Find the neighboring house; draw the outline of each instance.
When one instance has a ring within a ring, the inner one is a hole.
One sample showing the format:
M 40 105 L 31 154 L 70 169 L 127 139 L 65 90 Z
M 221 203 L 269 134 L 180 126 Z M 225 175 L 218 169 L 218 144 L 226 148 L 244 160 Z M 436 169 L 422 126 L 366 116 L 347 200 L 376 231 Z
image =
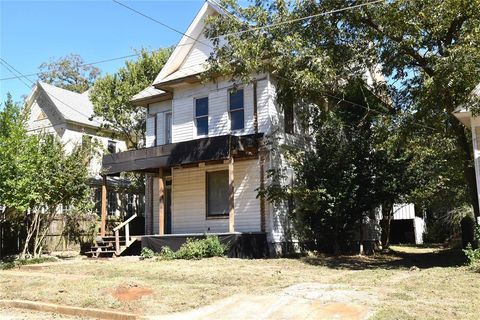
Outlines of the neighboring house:
M 471 129 L 472 137 L 474 164 L 476 178 L 477 192 L 477 196 L 479 200 L 479 207 L 480 205 L 480 116 L 471 115 L 473 114 L 468 106 L 463 106 L 458 108 L 453 112 L 455 117 L 463 124 L 468 128 Z M 480 97 L 480 85 L 478 84 L 471 94 Z M 480 223 L 480 221 L 477 222 Z
M 121 172 L 138 171 L 146 173 L 145 236 L 141 237 L 142 245 L 158 250 L 164 245 L 176 248 L 187 238 L 209 233 L 219 235 L 223 241 L 229 241 L 237 252 L 232 254 L 238 256 L 263 256 L 282 252 L 290 241 L 286 207 L 276 207 L 258 195 L 258 189 L 267 183 L 267 170 L 289 166 L 270 146 L 267 141 L 293 142 L 293 112 L 281 111 L 276 102 L 274 78 L 269 74 L 256 74 L 253 84 L 236 86 L 228 79 L 220 77 L 210 83 L 201 83 L 198 75 L 206 70 L 206 61 L 212 51 L 211 42 L 204 37 L 205 19 L 208 15 L 223 14 L 217 6 L 207 0 L 151 86 L 134 96 L 133 100 L 140 108 L 147 108 L 146 131 L 146 148 L 107 155 L 103 157 L 103 171 L 107 174 L 117 174 Z M 293 174 L 287 170 L 288 179 L 283 183 L 290 183 Z M 117 247 L 117 255 L 124 249 Z M 127 238 L 127 243 L 134 239 Z M 105 212 L 105 201 L 102 206 Z
M 102 156 L 106 154 L 111 154 L 127 150 L 127 144 L 125 139 L 115 131 L 102 128 L 102 123 L 96 118 L 92 120 L 93 106 L 89 98 L 88 91 L 81 94 L 67 90 L 39 81 L 27 99 L 26 106 L 29 113 L 28 124 L 28 133 L 37 134 L 41 133 L 54 135 L 62 142 L 67 153 L 72 151 L 75 147 L 83 144 L 96 145 L 96 153 L 92 158 L 89 165 L 90 184 L 92 188 L 92 196 L 97 205 L 99 215 L 101 187 L 103 179 L 100 175 Z M 143 211 L 143 196 L 136 190 L 132 190 L 129 181 L 112 176 L 107 179 L 107 183 L 111 191 L 108 195 L 108 215 L 116 220 L 121 220 L 136 213 L 140 210 Z M 62 232 L 62 227 L 54 224 L 51 231 L 57 235 Z M 63 207 L 61 212 L 69 211 L 69 207 Z

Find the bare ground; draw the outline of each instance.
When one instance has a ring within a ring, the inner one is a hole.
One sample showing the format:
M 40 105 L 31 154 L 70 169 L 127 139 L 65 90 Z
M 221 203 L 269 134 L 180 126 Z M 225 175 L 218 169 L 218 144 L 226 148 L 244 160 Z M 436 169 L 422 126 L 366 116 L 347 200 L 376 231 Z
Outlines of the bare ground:
M 374 319 L 477 319 L 480 312 L 480 274 L 464 266 L 461 252 L 437 247 L 431 248 L 397 247 L 391 254 L 368 257 L 351 256 L 337 257 L 314 257 L 299 259 L 246 260 L 217 258 L 194 261 L 136 261 L 131 258 L 110 260 L 84 260 L 69 264 L 57 263 L 31 270 L 24 268 L 0 272 L 0 299 L 23 299 L 84 307 L 103 308 L 171 319 L 194 314 L 198 319 L 227 318 L 249 319 L 248 314 L 254 313 L 264 319 L 310 319 L 314 314 L 316 318 L 360 319 L 368 317 Z

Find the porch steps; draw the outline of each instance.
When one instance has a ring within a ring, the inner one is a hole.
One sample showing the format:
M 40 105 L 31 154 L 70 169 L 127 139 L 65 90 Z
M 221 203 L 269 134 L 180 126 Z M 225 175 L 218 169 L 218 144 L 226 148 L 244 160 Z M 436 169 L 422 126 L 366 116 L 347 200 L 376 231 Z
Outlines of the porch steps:
M 126 240 L 125 236 L 119 236 L 120 251 L 118 255 L 115 248 L 115 236 L 99 236 L 95 239 L 96 245 L 92 246 L 90 251 L 84 253 L 89 257 L 96 258 L 105 257 L 103 258 L 118 256 L 122 255 L 123 252 L 134 243 L 137 239 L 131 236 L 131 240 L 128 246 L 126 244 Z

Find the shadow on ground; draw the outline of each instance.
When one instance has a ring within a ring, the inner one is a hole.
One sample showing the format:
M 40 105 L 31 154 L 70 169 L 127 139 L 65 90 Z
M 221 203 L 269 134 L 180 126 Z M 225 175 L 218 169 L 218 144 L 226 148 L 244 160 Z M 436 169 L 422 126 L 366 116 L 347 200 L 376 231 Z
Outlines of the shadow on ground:
M 392 250 L 388 253 L 380 253 L 370 256 L 341 256 L 335 257 L 331 256 L 317 257 L 306 257 L 302 259 L 305 263 L 313 265 L 324 266 L 334 269 L 345 269 L 356 270 L 375 269 L 379 268 L 386 269 L 409 269 L 413 267 L 424 269 L 438 267 L 456 267 L 465 265 L 466 260 L 463 252 L 459 249 L 446 249 L 438 248 L 438 249 L 426 252 L 421 250 L 402 251 Z

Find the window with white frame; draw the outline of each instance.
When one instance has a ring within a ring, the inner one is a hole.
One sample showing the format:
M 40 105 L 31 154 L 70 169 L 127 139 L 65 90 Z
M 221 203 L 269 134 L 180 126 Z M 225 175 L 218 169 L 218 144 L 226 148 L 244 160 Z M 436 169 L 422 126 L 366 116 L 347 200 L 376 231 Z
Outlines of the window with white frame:
M 199 98 L 195 99 L 195 119 L 197 134 L 197 136 L 203 136 L 208 135 L 208 97 L 203 97 L 205 98 Z
M 231 129 L 232 131 L 244 129 L 244 89 L 239 89 L 237 90 L 233 90 L 229 91 L 229 107 L 230 117 Z

